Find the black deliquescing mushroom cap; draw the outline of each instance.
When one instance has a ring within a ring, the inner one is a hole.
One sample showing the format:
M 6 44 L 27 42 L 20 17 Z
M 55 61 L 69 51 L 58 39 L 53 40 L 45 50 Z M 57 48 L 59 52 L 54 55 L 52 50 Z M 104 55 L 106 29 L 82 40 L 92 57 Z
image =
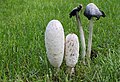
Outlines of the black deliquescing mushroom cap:
M 103 17 L 105 17 L 105 13 L 103 11 L 99 10 L 95 4 L 91 3 L 87 5 L 85 10 L 84 13 L 84 14 L 88 19 L 89 21 L 92 17 L 96 17 L 97 19 L 95 20 L 100 20 L 98 19 L 102 16 Z
M 89 21 L 92 17 L 96 17 L 97 19 L 95 20 L 99 20 L 101 16 L 104 17 L 105 17 L 105 13 L 104 12 L 100 10 L 100 13 L 101 11 L 102 15 L 97 14 L 99 15 L 92 15 L 92 14 L 88 12 L 84 12 L 84 14 L 88 19 Z
M 80 5 L 72 10 L 69 15 L 70 15 L 70 19 L 71 17 L 76 15 L 76 12 L 79 12 L 82 8 L 82 4 L 80 4 Z
M 106 16 L 104 12 L 101 10 L 100 10 L 102 14 L 102 17 L 105 17 Z

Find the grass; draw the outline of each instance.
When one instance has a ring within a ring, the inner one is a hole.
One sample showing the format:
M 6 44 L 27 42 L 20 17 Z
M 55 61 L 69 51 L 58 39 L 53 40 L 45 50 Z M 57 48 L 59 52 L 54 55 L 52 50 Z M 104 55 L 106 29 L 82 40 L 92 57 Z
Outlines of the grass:
M 92 49 L 96 51 L 97 51 L 98 57 L 92 60 L 91 63 L 91 68 L 86 67 L 88 66 L 81 65 L 80 60 L 79 61 L 76 66 L 76 74 L 72 79 L 71 81 L 76 82 L 119 82 L 120 80 L 120 20 L 119 22 L 120 16 L 120 12 L 118 8 L 120 8 L 120 5 L 118 4 L 119 0 L 88 0 L 90 1 L 84 0 L 50 0 L 52 1 L 46 0 L 0 0 L 0 82 L 46 82 L 50 80 L 50 82 L 57 78 L 54 77 L 54 69 L 49 63 L 46 56 L 46 53 L 44 41 L 44 34 L 46 27 L 46 26 L 50 20 L 55 19 L 60 20 L 63 25 L 66 36 L 69 33 L 73 32 L 79 35 L 77 30 L 76 27 L 76 22 L 74 17 L 73 16 L 70 20 L 69 16 L 69 12 L 80 3 L 82 3 L 84 7 L 83 9 L 84 10 L 85 6 L 90 2 L 93 2 L 106 13 L 106 17 L 105 18 L 101 18 L 99 21 L 95 21 L 93 30 L 93 42 Z M 65 72 L 66 67 L 64 61 L 59 72 L 57 79 L 61 82 L 67 82 L 69 81 L 69 77 Z M 85 34 L 86 42 L 87 44 L 88 32 L 88 25 L 89 23 L 87 19 L 83 15 L 83 11 L 82 11 L 81 15 L 82 25 L 83 25 Z

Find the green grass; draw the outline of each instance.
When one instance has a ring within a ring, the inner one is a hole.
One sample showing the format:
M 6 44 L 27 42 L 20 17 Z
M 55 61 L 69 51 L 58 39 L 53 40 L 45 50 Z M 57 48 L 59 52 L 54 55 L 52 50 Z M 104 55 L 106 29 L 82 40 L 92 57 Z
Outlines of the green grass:
M 55 77 L 53 76 L 55 71 L 53 71 L 54 68 L 50 65 L 47 59 L 46 54 L 44 39 L 44 34 L 46 27 L 46 26 L 50 20 L 55 19 L 60 20 L 63 25 L 65 33 L 65 35 L 72 32 L 78 34 L 76 22 L 75 17 L 69 18 L 69 12 L 80 3 L 82 3 L 84 7 L 82 11 L 80 14 L 81 15 L 82 25 L 83 25 L 85 34 L 86 42 L 87 44 L 88 32 L 88 26 L 89 22 L 86 17 L 83 16 L 83 10 L 84 10 L 86 5 L 90 2 L 94 2 L 97 6 L 106 13 L 106 17 L 94 22 L 93 42 L 92 49 L 98 52 L 98 57 L 91 61 L 91 68 L 88 68 L 88 67 L 81 64 L 79 59 L 79 61 L 76 66 L 76 74 L 72 79 L 71 81 L 76 82 L 120 82 L 120 20 L 119 22 L 120 16 L 120 9 L 119 0 L 88 0 L 90 1 L 84 0 L 50 0 L 52 1 L 46 0 L 0 0 L 0 82 L 47 82 L 48 80 L 52 81 Z M 64 61 L 59 72 L 57 79 L 61 82 L 68 82 L 69 80 L 68 76 L 65 72 L 66 68 L 65 63 Z

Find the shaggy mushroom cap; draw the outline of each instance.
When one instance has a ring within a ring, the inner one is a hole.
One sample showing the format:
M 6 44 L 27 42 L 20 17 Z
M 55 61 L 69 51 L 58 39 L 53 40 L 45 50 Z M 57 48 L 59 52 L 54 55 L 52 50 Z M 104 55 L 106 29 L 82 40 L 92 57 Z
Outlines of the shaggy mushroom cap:
M 60 67 L 62 63 L 64 55 L 64 30 L 62 24 L 57 20 L 51 20 L 48 24 L 46 28 L 45 35 L 45 44 L 47 56 L 50 63 L 52 65 L 55 67 Z
M 78 5 L 80 6 L 74 8 L 70 13 L 69 16 L 70 14 L 70 19 L 71 17 L 76 15 L 76 12 L 79 12 L 82 8 L 82 4 Z
M 99 10 L 97 6 L 93 3 L 89 3 L 86 7 L 85 12 L 84 10 L 84 14 L 88 19 L 89 21 L 92 17 L 96 17 L 98 21 L 99 19 L 101 16 L 104 17 L 105 17 L 105 13 L 103 11 Z
M 66 36 L 65 49 L 65 55 L 66 65 L 69 67 L 75 67 L 75 66 L 78 61 L 79 53 L 79 43 L 78 36 L 75 34 L 69 34 Z

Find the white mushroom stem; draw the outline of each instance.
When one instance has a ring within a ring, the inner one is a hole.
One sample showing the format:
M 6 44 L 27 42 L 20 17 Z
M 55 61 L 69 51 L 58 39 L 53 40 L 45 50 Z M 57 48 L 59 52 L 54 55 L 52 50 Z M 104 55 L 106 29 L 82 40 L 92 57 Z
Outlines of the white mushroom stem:
M 70 74 L 70 78 L 74 73 L 75 75 L 75 72 L 74 67 L 68 67 L 67 69 L 67 73 Z
M 58 75 L 60 68 L 59 66 L 56 70 L 55 68 L 55 72 L 54 76 L 58 76 Z
M 81 23 L 80 18 L 78 14 L 78 12 L 76 12 L 76 18 L 78 25 L 78 27 L 80 35 L 81 44 L 82 48 L 82 52 L 81 53 L 83 62 L 85 65 L 85 60 L 86 48 L 85 40 L 84 33 Z
M 91 51 L 92 43 L 92 39 L 93 27 L 93 18 L 91 18 L 89 28 L 89 33 L 88 44 L 87 55 L 90 59 Z

